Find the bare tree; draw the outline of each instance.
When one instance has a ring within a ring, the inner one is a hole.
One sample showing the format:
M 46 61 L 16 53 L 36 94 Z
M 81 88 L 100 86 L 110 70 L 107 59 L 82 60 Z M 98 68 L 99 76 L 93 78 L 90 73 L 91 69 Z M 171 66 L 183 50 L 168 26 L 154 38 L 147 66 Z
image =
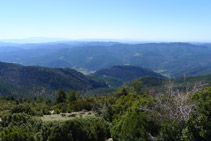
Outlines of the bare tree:
M 195 82 L 192 84 L 191 85 L 189 84 L 186 85 L 185 91 L 184 91 L 177 89 L 176 88 L 176 84 L 175 86 L 174 82 L 169 80 L 168 83 L 165 84 L 164 89 L 165 89 L 164 93 L 158 93 L 153 103 L 149 105 L 145 106 L 140 106 L 139 109 L 140 110 L 148 112 L 155 112 L 158 114 L 160 122 L 165 120 L 168 121 L 177 120 L 182 122 L 187 120 L 191 113 L 196 111 L 196 107 L 194 103 L 192 103 L 190 99 L 190 95 L 197 91 L 201 90 L 206 84 L 201 81 L 197 82 Z

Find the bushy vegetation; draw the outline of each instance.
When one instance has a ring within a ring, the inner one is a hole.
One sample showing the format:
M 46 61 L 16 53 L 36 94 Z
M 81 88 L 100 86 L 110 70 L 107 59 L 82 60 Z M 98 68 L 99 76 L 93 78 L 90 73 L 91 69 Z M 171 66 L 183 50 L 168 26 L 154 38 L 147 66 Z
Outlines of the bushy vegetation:
M 207 87 L 203 89 L 196 87 L 192 88 L 192 91 L 184 91 L 173 85 L 173 82 L 169 82 L 166 87 L 163 86 L 161 91 L 154 91 L 155 93 L 144 87 L 144 81 L 136 80 L 129 84 L 121 87 L 115 90 L 112 95 L 102 96 L 83 97 L 80 93 L 72 90 L 67 92 L 62 89 L 58 90 L 55 100 L 43 99 L 41 97 L 35 98 L 25 98 L 3 97 L 0 98 L 1 105 L 0 118 L 1 116 L 0 127 L 0 137 L 4 140 L 27 140 L 31 141 L 35 140 L 40 141 L 74 140 L 101 141 L 111 138 L 115 141 L 122 140 L 130 141 L 143 140 L 162 140 L 166 141 L 173 140 L 177 141 L 180 140 L 188 141 L 199 140 L 203 140 L 207 141 L 211 139 L 211 101 L 211 87 Z M 42 120 L 42 116 L 47 114 L 51 115 L 51 114 L 63 117 L 66 117 L 64 121 L 62 118 L 55 120 Z M 91 116 L 82 116 L 80 114 L 88 112 L 95 113 Z M 157 88 L 157 83 L 153 83 Z M 76 117 L 77 112 L 80 113 Z M 152 81 L 145 81 L 150 83 Z
M 17 128 L 6 128 L 0 133 L 0 137 L 2 137 L 4 141 L 35 141 L 34 137 L 32 133 L 27 131 L 28 130 Z

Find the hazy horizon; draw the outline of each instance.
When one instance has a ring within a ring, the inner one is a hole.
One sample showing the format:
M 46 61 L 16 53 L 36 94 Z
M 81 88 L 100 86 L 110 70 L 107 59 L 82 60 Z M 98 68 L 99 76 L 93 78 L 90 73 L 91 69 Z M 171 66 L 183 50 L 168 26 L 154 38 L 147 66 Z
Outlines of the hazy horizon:
M 144 40 L 126 39 L 114 39 L 98 38 L 100 39 L 95 38 L 91 39 L 93 38 L 88 39 L 90 38 L 76 39 L 60 38 L 42 37 L 31 37 L 27 38 L 22 38 L 4 39 L 0 39 L 0 43 L 11 43 L 18 44 L 18 43 L 22 44 L 29 43 L 45 43 L 68 42 L 111 42 L 128 43 L 178 43 L 176 42 L 181 43 L 211 43 L 211 41 L 174 41 L 156 40 Z

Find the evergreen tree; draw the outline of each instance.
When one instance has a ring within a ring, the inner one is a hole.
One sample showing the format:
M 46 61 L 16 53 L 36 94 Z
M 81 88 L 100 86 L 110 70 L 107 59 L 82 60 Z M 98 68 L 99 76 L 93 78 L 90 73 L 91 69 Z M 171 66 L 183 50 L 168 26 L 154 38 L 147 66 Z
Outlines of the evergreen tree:
M 68 95 L 68 100 L 69 102 L 73 102 L 77 100 L 76 93 L 74 90 L 71 90 Z
M 136 94 L 141 94 L 142 92 L 142 81 L 138 80 L 136 80 L 132 82 L 134 90 L 135 90 Z
M 56 101 L 57 105 L 59 103 L 61 103 L 66 101 L 66 93 L 63 89 L 59 89 L 59 91 L 57 93 L 56 97 Z

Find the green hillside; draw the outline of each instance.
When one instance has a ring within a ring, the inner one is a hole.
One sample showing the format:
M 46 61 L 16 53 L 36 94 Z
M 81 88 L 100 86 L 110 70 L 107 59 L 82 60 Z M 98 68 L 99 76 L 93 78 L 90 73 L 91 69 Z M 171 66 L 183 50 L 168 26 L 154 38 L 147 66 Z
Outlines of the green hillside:
M 174 89 L 181 90 L 183 91 L 193 89 L 193 87 L 197 87 L 197 88 L 201 89 L 207 86 L 210 86 L 211 84 L 211 75 L 202 75 L 200 76 L 195 76 L 183 78 L 173 79 L 162 78 L 156 77 L 145 77 L 138 79 L 143 82 L 142 83 L 144 88 L 149 88 L 149 89 L 153 88 L 153 89 L 155 88 L 163 91 L 167 86 L 171 86 L 169 84 L 173 85 Z M 131 85 L 130 82 L 129 85 Z
M 95 76 L 100 78 L 106 81 L 109 85 L 113 86 L 113 87 L 122 85 L 125 81 L 126 82 L 143 77 L 152 76 L 156 77 L 160 77 L 162 78 L 163 76 L 148 69 L 135 66 L 113 66 L 113 67 L 105 69 L 100 70 L 95 72 L 94 75 Z
M 184 75 L 188 77 L 192 76 L 196 76 L 203 75 L 211 74 L 211 66 L 207 66 L 205 67 L 199 67 L 189 70 L 177 73 L 177 74 L 174 75 L 177 77 L 183 77 Z
M 66 69 L 60 68 L 56 69 L 41 67 L 31 66 L 27 66 L 29 67 L 14 64 L 4 63 L 0 63 L 0 95 L 4 95 L 25 96 L 43 96 L 54 95 L 56 91 L 60 88 L 67 90 L 73 89 L 76 90 L 84 91 L 97 88 L 103 87 L 107 87 L 105 83 L 95 81 L 72 69 Z

